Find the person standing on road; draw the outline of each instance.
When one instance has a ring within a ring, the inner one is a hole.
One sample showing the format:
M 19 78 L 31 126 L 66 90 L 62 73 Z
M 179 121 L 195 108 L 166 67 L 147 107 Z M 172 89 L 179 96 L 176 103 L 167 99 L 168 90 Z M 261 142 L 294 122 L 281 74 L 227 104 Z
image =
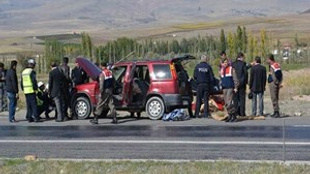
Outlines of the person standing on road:
M 18 61 L 15 60 L 11 61 L 11 65 L 9 70 L 7 72 L 6 78 L 7 96 L 9 100 L 9 122 L 13 123 L 16 122 L 15 117 L 16 108 L 17 104 L 17 99 L 18 101 L 19 97 L 18 91 L 19 93 L 18 84 L 17 76 L 16 72 L 17 62 Z
M 99 81 L 100 91 L 101 92 L 100 97 L 98 103 L 94 112 L 94 119 L 89 121 L 93 124 L 98 124 L 98 118 L 102 113 L 105 108 L 109 107 L 112 118 L 113 118 L 112 123 L 117 124 L 116 112 L 113 100 L 113 93 L 112 93 L 114 85 L 114 81 L 112 73 L 107 67 L 107 63 L 103 62 L 101 64 L 102 72 L 99 77 Z
M 266 76 L 267 78 L 266 67 L 262 65 L 261 64 L 261 58 L 257 56 L 256 58 L 255 56 L 255 64 L 251 67 L 250 74 L 250 80 L 249 85 L 250 91 L 253 95 L 252 100 L 252 116 L 257 116 L 263 116 L 264 110 L 264 92 L 266 88 Z M 259 111 L 258 115 L 257 114 L 257 98 L 258 96 L 258 101 Z
M 248 69 L 246 64 L 244 61 L 244 54 L 240 52 L 241 53 L 238 53 L 236 61 L 232 63 L 232 67 L 235 69 L 237 77 L 239 82 L 239 86 L 237 91 L 236 94 L 235 100 L 236 100 L 237 114 L 240 116 L 246 116 L 245 112 L 246 100 L 246 87 L 248 79 L 248 74 L 247 69 Z
M 196 105 L 195 112 L 195 117 L 197 118 L 201 116 L 199 116 L 200 110 L 201 105 L 202 103 L 202 99 L 204 102 L 204 112 L 203 117 L 206 118 L 211 117 L 211 115 L 209 115 L 209 96 L 210 92 L 213 87 L 214 81 L 214 76 L 212 68 L 207 62 L 207 58 L 208 59 L 206 55 L 202 55 L 201 58 L 201 62 L 197 65 L 196 66 L 194 70 L 194 76 L 193 76 L 197 83 Z
M 66 78 L 59 67 L 57 67 L 57 63 L 55 62 L 54 61 L 51 65 L 52 70 L 51 71 L 49 74 L 49 80 L 48 85 L 49 83 L 49 89 L 48 89 L 50 97 L 53 99 L 56 107 L 56 111 L 57 115 L 55 122 L 60 122 L 68 120 L 68 119 L 65 114 L 66 110 L 65 109 L 65 100 L 64 100 L 67 88 L 66 87 Z
M 236 120 L 236 110 L 234 98 L 235 93 L 238 91 L 239 82 L 235 71 L 231 65 L 229 64 L 229 60 L 227 59 L 223 59 L 222 64 L 221 75 L 221 79 L 222 83 L 221 83 L 223 91 L 223 95 L 225 103 L 225 107 L 228 113 L 228 118 L 224 121 L 229 122 L 235 122 Z
M 76 62 L 76 64 L 74 68 L 72 69 L 71 74 L 72 86 L 73 88 L 78 85 L 83 84 L 88 82 L 88 78 L 86 73 L 80 66 L 78 62 Z
M 64 88 L 66 89 L 64 95 L 64 118 L 67 119 L 69 118 L 68 111 L 69 108 L 70 110 L 70 116 L 72 116 L 72 112 L 70 104 L 71 99 L 70 95 L 72 88 L 72 82 L 70 76 L 70 67 L 68 65 L 69 59 L 68 57 L 64 57 L 61 65 L 59 65 L 59 67 L 61 71 L 65 77 L 63 85 L 65 85 Z
M 270 116 L 276 118 L 280 117 L 280 116 L 279 109 L 280 111 L 278 100 L 279 102 L 279 91 L 282 86 L 283 75 L 282 72 L 281 67 L 279 63 L 275 62 L 274 56 L 273 54 L 269 54 L 267 58 L 267 61 L 269 65 L 269 71 L 268 80 L 270 91 L 271 101 L 272 101 L 274 113 Z
M 7 111 L 7 99 L 6 94 L 7 96 L 6 89 L 6 82 L 5 84 L 6 80 L 5 81 L 6 77 L 7 71 L 4 67 L 4 65 L 1 61 L 0 64 L 0 112 L 5 111 Z
M 25 95 L 26 99 L 27 111 L 26 118 L 28 121 L 29 122 L 42 122 L 39 118 L 37 112 L 37 107 L 36 92 L 38 88 L 37 86 L 36 73 L 34 70 L 36 64 L 34 59 L 29 59 L 27 68 L 22 71 L 21 82 L 21 87 Z

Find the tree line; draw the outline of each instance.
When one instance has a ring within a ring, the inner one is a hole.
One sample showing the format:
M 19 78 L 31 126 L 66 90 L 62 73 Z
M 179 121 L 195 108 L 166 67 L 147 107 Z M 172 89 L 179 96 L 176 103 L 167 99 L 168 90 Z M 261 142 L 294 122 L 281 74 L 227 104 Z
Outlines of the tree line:
M 263 61 L 267 54 L 276 49 L 281 50 L 281 44 L 279 40 L 274 43 L 272 37 L 268 35 L 266 29 L 261 29 L 258 36 L 248 32 L 245 26 L 237 26 L 236 32 L 229 32 L 225 33 L 224 29 L 221 29 L 219 38 L 211 35 L 207 35 L 203 36 L 199 35 L 195 37 L 178 39 L 174 37 L 165 39 L 148 39 L 140 40 L 123 37 L 113 40 L 101 45 L 94 45 L 89 34 L 85 33 L 86 32 L 81 33 L 81 44 L 65 43 L 59 41 L 55 39 L 51 39 L 45 40 L 45 51 L 44 56 L 46 60 L 46 64 L 48 67 L 52 61 L 60 61 L 64 55 L 70 55 L 71 57 L 84 56 L 89 58 L 95 62 L 107 61 L 112 63 L 124 60 L 137 60 L 153 58 L 160 58 L 165 59 L 173 57 L 180 54 L 190 54 L 198 57 L 202 54 L 208 55 L 211 59 L 211 63 L 217 63 L 220 51 L 226 51 L 229 57 L 235 58 L 238 52 L 244 52 L 248 61 L 252 61 L 255 56 L 259 56 L 262 57 Z M 296 34 L 295 39 L 295 47 L 300 47 L 300 44 Z

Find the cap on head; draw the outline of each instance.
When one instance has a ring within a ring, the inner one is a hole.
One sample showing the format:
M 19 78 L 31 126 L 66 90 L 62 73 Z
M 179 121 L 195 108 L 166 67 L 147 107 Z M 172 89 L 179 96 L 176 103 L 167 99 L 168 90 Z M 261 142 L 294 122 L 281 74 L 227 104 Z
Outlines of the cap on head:
M 38 82 L 37 86 L 40 87 L 45 84 L 41 81 L 39 82 Z
M 32 64 L 35 65 L 36 63 L 34 59 L 29 59 L 28 62 L 28 64 Z

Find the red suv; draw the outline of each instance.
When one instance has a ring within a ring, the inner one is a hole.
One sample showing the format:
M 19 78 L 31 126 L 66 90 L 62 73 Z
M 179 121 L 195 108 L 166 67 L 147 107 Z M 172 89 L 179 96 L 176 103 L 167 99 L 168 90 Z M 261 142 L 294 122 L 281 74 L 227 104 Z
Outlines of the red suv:
M 163 114 L 171 111 L 176 108 L 187 108 L 190 116 L 193 116 L 191 106 L 193 97 L 191 88 L 187 78 L 181 77 L 182 76 L 188 76 L 181 63 L 183 61 L 195 59 L 195 57 L 188 55 L 180 57 L 174 58 L 170 60 L 151 60 L 135 61 L 119 62 L 114 64 L 112 69 L 115 80 L 114 98 L 115 108 L 118 110 L 128 111 L 132 114 L 137 113 L 139 118 L 141 112 L 145 111 L 148 117 L 153 120 L 160 119 L 163 115 Z M 75 90 L 72 97 L 72 107 L 73 111 L 81 120 L 89 117 L 97 104 L 99 93 L 98 77 L 102 70 L 89 60 L 85 58 L 77 58 L 77 61 L 93 81 L 89 83 L 76 86 Z M 133 93 L 134 83 L 140 88 L 139 96 Z M 108 108 L 102 115 L 106 116 L 108 112 Z

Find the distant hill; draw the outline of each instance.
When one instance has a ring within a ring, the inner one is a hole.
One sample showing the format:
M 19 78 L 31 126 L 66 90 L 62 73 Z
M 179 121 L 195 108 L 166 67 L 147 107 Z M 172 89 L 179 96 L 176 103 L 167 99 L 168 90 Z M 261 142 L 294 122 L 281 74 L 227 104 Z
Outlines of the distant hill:
M 305 7 L 310 7 L 310 0 L 222 0 L 127 0 L 56 0 L 29 0 L 25 1 L 19 0 L 2 0 L 0 3 L 0 34 L 10 33 L 14 35 L 32 35 L 40 33 L 44 34 L 51 33 L 63 33 L 78 30 L 83 30 L 87 31 L 96 30 L 104 30 L 124 28 L 132 28 L 146 26 L 155 26 L 161 24 L 168 24 L 197 21 L 228 20 L 232 17 L 245 17 L 252 16 L 257 17 L 276 16 L 292 14 L 299 14 L 305 11 Z
M 302 12 L 301 14 L 306 14 L 310 13 L 310 9 L 307 10 Z

